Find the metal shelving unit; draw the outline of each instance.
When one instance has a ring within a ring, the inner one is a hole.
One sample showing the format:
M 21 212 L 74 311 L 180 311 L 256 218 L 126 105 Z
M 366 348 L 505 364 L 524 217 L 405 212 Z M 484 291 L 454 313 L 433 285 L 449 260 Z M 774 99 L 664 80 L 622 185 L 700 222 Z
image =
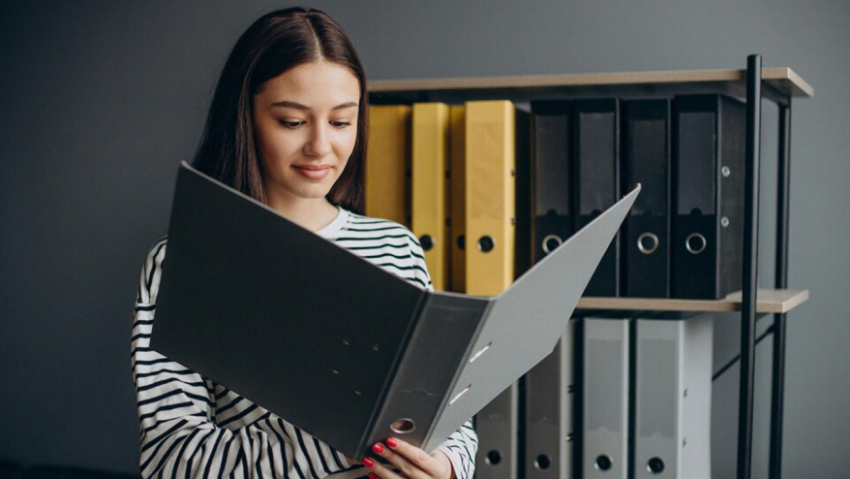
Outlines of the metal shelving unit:
M 369 84 L 371 104 L 391 104 L 433 101 L 455 102 L 488 99 L 510 99 L 516 102 L 545 99 L 615 96 L 622 98 L 701 93 L 720 93 L 746 99 L 747 109 L 745 238 L 742 291 L 716 301 L 643 298 L 582 298 L 577 308 L 585 310 L 703 312 L 741 312 L 741 349 L 737 475 L 738 479 L 750 479 L 752 466 L 754 370 L 755 356 L 755 325 L 757 314 L 773 314 L 773 369 L 771 399 L 769 478 L 780 479 L 783 435 L 784 381 L 787 312 L 809 299 L 807 290 L 787 290 L 788 266 L 791 106 L 792 98 L 811 98 L 815 90 L 791 68 L 762 68 L 761 55 L 749 55 L 746 70 L 701 70 L 464 78 L 373 81 Z M 779 134 L 777 212 L 777 242 L 775 290 L 757 290 L 759 189 L 760 184 L 761 108 L 763 97 L 775 102 L 779 108 Z

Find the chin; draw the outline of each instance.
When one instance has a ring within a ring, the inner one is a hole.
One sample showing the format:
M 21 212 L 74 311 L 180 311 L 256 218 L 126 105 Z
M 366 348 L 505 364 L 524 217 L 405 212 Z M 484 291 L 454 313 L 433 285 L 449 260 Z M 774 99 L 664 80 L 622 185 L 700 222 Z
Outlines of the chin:
M 296 195 L 302 199 L 309 200 L 316 200 L 325 198 L 329 192 L 331 188 L 324 188 L 320 189 L 312 189 L 301 191 Z

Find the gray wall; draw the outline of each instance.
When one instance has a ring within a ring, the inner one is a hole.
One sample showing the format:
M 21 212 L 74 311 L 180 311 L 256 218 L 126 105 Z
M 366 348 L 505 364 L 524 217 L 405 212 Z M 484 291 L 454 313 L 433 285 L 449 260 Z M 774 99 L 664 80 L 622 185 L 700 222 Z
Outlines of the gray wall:
M 124 471 L 136 471 L 138 435 L 129 370 L 130 318 L 138 275 L 147 247 L 165 233 L 177 163 L 194 151 L 217 74 L 230 47 L 255 17 L 281 5 L 272 1 L 216 2 L 121 1 L 3 2 L 0 7 L 0 306 L 4 320 L 0 340 L 0 459 L 85 466 Z M 816 98 L 794 102 L 790 286 L 811 289 L 812 300 L 789 315 L 784 465 L 787 477 L 839 477 L 846 473 L 845 432 L 850 430 L 850 356 L 846 354 L 850 324 L 844 317 L 850 304 L 846 279 L 850 258 L 844 243 L 850 235 L 845 184 L 850 177 L 847 149 L 850 97 L 847 92 L 850 2 L 830 0 L 724 0 L 685 3 L 677 0 L 543 1 L 325 1 L 313 3 L 333 15 L 355 39 L 371 79 L 659 70 L 744 67 L 747 53 L 763 53 L 766 66 L 791 66 L 816 88 Z M 766 106 L 765 175 L 770 177 L 775 150 L 771 108 Z M 764 253 L 770 254 L 772 220 L 764 219 Z M 766 213 L 773 212 L 769 177 L 763 195 Z M 772 264 L 764 261 L 762 283 L 771 285 Z

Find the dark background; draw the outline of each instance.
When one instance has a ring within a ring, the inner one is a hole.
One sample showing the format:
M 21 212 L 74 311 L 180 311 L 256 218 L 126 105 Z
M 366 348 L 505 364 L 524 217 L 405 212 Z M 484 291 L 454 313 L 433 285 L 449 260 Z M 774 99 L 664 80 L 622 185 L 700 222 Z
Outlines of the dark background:
M 0 311 L 0 459 L 90 467 L 127 472 L 137 471 L 138 430 L 129 365 L 130 322 L 140 268 L 149 245 L 165 234 L 177 164 L 193 156 L 217 75 L 234 40 L 260 14 L 289 5 L 268 1 L 212 1 L 5 1 L 0 4 Z M 748 53 L 762 53 L 765 67 L 791 67 L 816 88 L 816 98 L 794 101 L 792 151 L 790 287 L 811 289 L 811 301 L 789 314 L 784 465 L 786 478 L 846 476 L 846 433 L 850 428 L 850 370 L 847 272 L 850 268 L 847 182 L 850 170 L 846 147 L 850 136 L 850 56 L 850 2 L 835 0 L 720 0 L 688 3 L 679 0 L 539 1 L 326 1 L 311 2 L 340 22 L 357 44 L 370 79 L 383 79 L 724 68 L 744 68 Z M 761 284 L 772 286 L 775 183 L 775 106 L 765 103 Z M 755 470 L 763 472 L 767 457 L 758 453 Z M 764 438 L 767 423 L 758 420 L 756 434 Z M 755 407 L 766 415 L 764 394 Z

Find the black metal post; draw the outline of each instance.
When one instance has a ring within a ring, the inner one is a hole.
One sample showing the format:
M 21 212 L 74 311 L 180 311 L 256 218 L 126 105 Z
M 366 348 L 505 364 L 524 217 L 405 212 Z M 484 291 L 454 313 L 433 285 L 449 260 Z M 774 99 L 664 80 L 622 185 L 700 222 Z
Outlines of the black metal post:
M 741 350 L 737 473 L 737 479 L 750 479 L 752 462 L 753 416 L 754 370 L 755 348 L 754 339 L 757 298 L 758 225 L 761 112 L 761 77 L 762 59 L 760 55 L 750 55 L 748 59 L 747 80 L 746 180 L 745 187 L 745 217 L 744 254 L 741 323 Z
M 788 280 L 789 231 L 790 149 L 791 100 L 789 96 L 787 105 L 779 105 L 779 131 L 777 225 L 776 275 L 775 284 L 777 289 L 786 289 Z M 773 329 L 772 397 L 770 443 L 769 479 L 781 479 L 784 411 L 784 386 L 786 339 L 786 314 L 775 314 Z

